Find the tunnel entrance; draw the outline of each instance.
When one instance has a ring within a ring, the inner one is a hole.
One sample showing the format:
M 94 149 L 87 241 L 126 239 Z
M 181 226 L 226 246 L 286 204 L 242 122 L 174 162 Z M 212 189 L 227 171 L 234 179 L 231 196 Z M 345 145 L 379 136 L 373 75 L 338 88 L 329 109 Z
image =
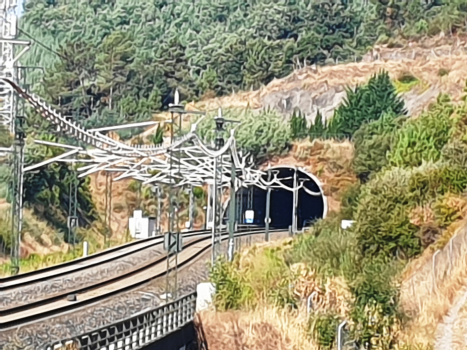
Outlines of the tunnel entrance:
M 326 199 L 321 188 L 319 181 L 316 177 L 301 170 L 287 167 L 276 167 L 270 169 L 277 172 L 282 184 L 289 188 L 293 188 L 294 182 L 294 174 L 297 170 L 297 183 L 303 181 L 303 185 L 308 191 L 302 188 L 298 190 L 297 219 L 297 229 L 301 229 L 315 220 L 326 217 L 327 207 Z M 253 225 L 265 226 L 267 190 L 256 187 L 244 188 L 237 191 L 236 195 L 237 209 L 236 207 L 237 223 L 245 224 L 245 210 L 254 210 L 254 216 Z M 287 228 L 292 225 L 293 217 L 293 192 L 282 188 L 271 189 L 270 202 L 270 226 L 276 228 Z M 308 192 L 320 193 L 320 195 L 313 195 Z M 228 205 L 224 214 L 228 216 Z M 267 180 L 267 175 L 264 175 L 264 179 Z

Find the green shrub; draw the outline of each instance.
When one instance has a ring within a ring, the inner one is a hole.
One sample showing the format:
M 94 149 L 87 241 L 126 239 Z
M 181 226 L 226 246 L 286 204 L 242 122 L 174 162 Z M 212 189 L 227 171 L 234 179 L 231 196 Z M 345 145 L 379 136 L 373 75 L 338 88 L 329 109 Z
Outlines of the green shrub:
M 394 84 L 396 89 L 396 91 L 399 95 L 400 94 L 406 93 L 410 91 L 416 86 L 420 84 L 420 81 L 416 80 L 408 83 L 404 83 L 397 81 L 396 80 Z
M 141 181 L 136 180 L 132 180 L 128 186 L 128 190 L 134 193 L 141 191 L 142 184 Z
M 421 82 L 414 76 L 409 72 L 403 72 L 394 83 L 397 93 L 403 93 L 407 92 L 411 90 L 417 85 Z
M 413 203 L 419 203 L 428 202 L 436 197 L 444 195 L 448 193 L 459 194 L 463 192 L 467 186 L 467 174 L 463 168 L 458 166 L 452 166 L 448 164 L 440 163 L 436 164 L 428 164 L 419 168 L 412 173 L 408 185 L 408 193 Z
M 457 165 L 463 167 L 467 167 L 467 144 L 458 139 L 454 139 L 449 141 L 441 150 L 441 158 L 448 163 L 453 165 Z
M 198 199 L 203 198 L 204 198 L 205 194 L 205 193 L 202 187 L 194 187 L 193 189 L 193 193 L 194 197 Z
M 355 149 L 353 163 L 353 167 L 359 179 L 364 182 L 368 181 L 370 175 L 379 171 L 388 164 L 387 155 L 391 149 L 394 142 L 394 135 L 402 126 L 406 119 L 405 117 L 397 118 L 393 115 L 389 114 L 385 114 L 381 119 L 363 125 L 354 133 L 354 145 Z
M 358 203 L 358 197 L 360 193 L 362 184 L 358 182 L 347 187 L 344 191 L 341 198 L 341 202 L 340 217 L 346 220 L 352 220 Z
M 353 325 L 351 331 L 353 338 L 360 347 L 367 343 L 371 344 L 379 349 L 391 349 L 395 342 L 395 333 L 391 328 L 395 326 L 399 323 L 402 316 L 398 312 L 398 287 L 393 281 L 401 270 L 402 265 L 397 262 L 391 262 L 381 256 L 380 257 L 371 259 L 361 258 L 356 260 L 350 269 L 345 272 L 347 282 L 354 297 L 354 301 L 351 310 L 351 317 Z
M 438 71 L 438 76 L 442 77 L 443 76 L 449 75 L 450 71 L 449 69 L 444 68 L 440 68 Z
M 250 286 L 246 283 L 245 279 L 232 264 L 222 259 L 217 261 L 217 263 L 210 267 L 210 280 L 216 285 L 216 292 L 214 302 L 217 310 L 222 311 L 233 309 L 239 309 L 247 300 L 251 299 L 253 291 Z
M 310 329 L 312 337 L 317 343 L 321 349 L 329 350 L 334 348 L 336 344 L 337 330 L 339 323 L 339 316 L 332 314 L 315 314 L 310 317 L 309 324 Z
M 268 291 L 267 296 L 267 300 L 273 305 L 283 308 L 292 308 L 296 309 L 298 307 L 297 300 L 293 293 L 292 278 L 278 278 L 273 285 L 264 284 Z
M 152 136 L 152 138 L 151 140 L 154 145 L 159 145 L 163 143 L 163 139 L 164 133 L 163 127 L 161 127 L 161 124 L 159 124 L 155 132 Z
M 453 131 L 454 125 L 454 119 L 451 117 L 454 112 L 454 106 L 446 96 L 440 95 L 436 103 L 428 112 L 424 113 L 418 118 L 410 120 L 404 124 L 395 137 L 394 145 L 388 156 L 390 164 L 399 167 L 415 167 L 421 165 L 423 161 L 431 161 L 435 162 L 439 160 L 441 156 L 441 150 L 448 142 Z
M 411 223 L 409 217 L 410 210 L 418 206 L 430 203 L 437 198 L 448 193 L 459 194 L 463 192 L 467 186 L 467 174 L 462 168 L 443 163 L 426 163 L 419 167 L 410 169 L 393 168 L 377 175 L 365 185 L 362 188 L 354 218 L 356 222 L 351 229 L 355 232 L 357 241 L 363 256 L 377 256 L 381 254 L 387 257 L 397 257 L 410 258 L 420 253 L 422 249 L 421 238 L 418 234 L 419 228 Z
M 418 81 L 418 80 L 412 73 L 405 71 L 407 72 L 404 72 L 399 76 L 397 80 L 402 83 L 405 84 L 409 84 Z
M 384 114 L 389 113 L 396 115 L 401 115 L 406 114 L 403 101 L 397 94 L 387 72 L 383 71 L 372 77 L 366 85 L 359 86 L 353 90 L 348 88 L 346 97 L 343 104 L 337 108 L 329 124 L 329 128 L 333 133 L 344 134 L 351 136 L 364 124 L 379 119 Z
M 4 253 L 8 255 L 10 254 L 12 240 L 11 242 L 11 221 L 1 217 L 0 222 L 0 253 Z
M 13 142 L 13 138 L 8 129 L 5 125 L 0 125 L 0 147 L 9 147 L 11 146 Z
M 340 226 L 340 217 L 337 216 L 318 221 L 312 228 L 310 234 L 303 234 L 293 240 L 291 249 L 285 253 L 285 259 L 289 265 L 300 262 L 304 263 L 324 278 L 330 276 L 337 276 L 341 275 L 343 269 L 343 265 L 350 263 L 350 255 L 352 254 L 355 240 L 354 235 L 351 230 L 342 230 Z
M 264 159 L 273 155 L 280 155 L 289 150 L 292 139 L 289 125 L 283 122 L 283 118 L 277 112 L 272 110 L 254 111 L 250 109 L 232 109 L 228 110 L 224 110 L 223 113 L 226 119 L 236 120 L 242 123 L 234 125 L 236 128 L 235 135 L 238 148 L 250 153 L 259 161 Z M 214 127 L 213 112 L 199 124 L 199 136 L 208 142 L 214 140 Z M 228 125 L 227 128 L 233 127 Z
M 412 204 L 408 197 L 408 185 L 411 173 L 402 169 L 395 168 L 378 175 L 363 186 L 355 214 L 355 222 L 351 229 L 355 234 L 363 256 L 376 256 L 382 253 L 387 256 L 395 256 L 401 254 L 408 257 L 414 256 L 420 252 L 421 248 L 419 240 L 416 236 L 417 228 L 409 222 L 407 206 Z
M 465 207 L 465 202 L 460 197 L 458 201 L 453 203 L 448 200 L 453 199 L 453 195 L 451 193 L 447 193 L 437 198 L 433 205 L 433 209 L 437 225 L 442 228 L 446 228 L 454 222 L 462 217 L 462 212 Z

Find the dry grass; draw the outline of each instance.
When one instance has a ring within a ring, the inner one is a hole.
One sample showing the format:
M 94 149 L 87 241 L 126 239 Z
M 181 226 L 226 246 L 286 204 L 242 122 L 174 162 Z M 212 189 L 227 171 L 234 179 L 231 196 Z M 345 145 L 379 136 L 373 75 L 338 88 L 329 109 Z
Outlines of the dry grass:
M 275 269 L 270 266 L 274 264 L 281 266 L 280 260 L 266 259 L 266 249 L 272 249 L 275 251 L 281 251 L 281 255 L 291 246 L 292 238 L 285 238 L 285 239 L 269 242 L 258 243 L 242 251 L 238 259 L 237 269 L 241 272 L 243 276 L 248 276 L 255 291 L 266 290 L 271 288 L 270 279 L 274 273 L 283 274 L 276 277 L 285 278 L 291 273 L 292 278 L 290 281 L 293 286 L 293 294 L 300 302 L 300 307 L 306 307 L 308 297 L 312 296 L 312 305 L 315 312 L 322 313 L 331 312 L 336 313 L 344 319 L 348 318 L 350 309 L 349 305 L 352 300 L 352 296 L 345 280 L 341 277 L 330 278 L 323 280 L 317 276 L 316 272 L 312 270 L 303 263 L 294 264 L 287 268 L 287 272 Z M 259 304 L 265 303 L 266 298 L 257 298 Z
M 463 308 L 459 311 L 458 317 L 453 326 L 452 350 L 464 350 L 467 346 L 467 304 L 464 304 Z
M 112 204 L 111 218 L 112 238 L 122 243 L 124 243 L 127 238 L 126 234 L 128 225 L 128 220 L 136 206 L 137 197 L 135 193 L 131 192 L 128 188 L 132 180 L 125 179 L 112 183 L 112 191 L 111 206 Z M 97 211 L 101 217 L 102 221 L 104 220 L 105 210 L 105 202 L 106 176 L 105 172 L 100 172 L 91 176 L 90 188 L 93 202 L 95 205 Z M 113 177 L 117 177 L 113 173 L 109 173 Z
M 203 312 L 197 315 L 196 326 L 199 334 L 209 350 L 267 350 L 310 350 L 319 348 L 309 338 L 307 327 L 307 319 L 306 310 L 302 309 L 298 311 L 289 311 L 265 305 L 261 305 L 248 312 L 232 311 L 219 313 L 210 311 Z
M 433 270 L 433 250 L 429 249 L 418 259 L 413 262 L 407 267 L 401 289 L 401 306 L 411 318 L 400 339 L 408 344 L 421 344 L 428 345 L 433 344 L 437 326 L 447 314 L 458 294 L 467 284 L 467 235 L 466 220 L 456 224 L 459 228 L 455 233 L 452 246 L 451 265 L 449 256 L 450 246 L 446 245 L 435 257 L 435 270 Z
M 348 318 L 350 310 L 350 304 L 352 300 L 352 296 L 344 279 L 340 277 L 329 278 L 323 282 L 318 279 L 315 272 L 306 267 L 305 264 L 295 264 L 290 267 L 296 277 L 294 284 L 294 294 L 303 301 L 304 306 L 309 296 L 312 296 L 312 302 L 313 310 L 317 312 L 331 312 L 336 313 L 344 319 Z
M 69 245 L 63 241 L 62 235 L 54 228 L 38 218 L 30 209 L 24 208 L 23 211 L 23 232 L 20 249 L 20 254 L 22 258 L 26 257 L 33 253 L 40 255 L 44 255 L 56 253 L 66 253 L 69 249 Z M 0 213 L 1 219 L 10 222 L 11 218 L 10 209 L 10 205 L 4 199 L 0 201 Z

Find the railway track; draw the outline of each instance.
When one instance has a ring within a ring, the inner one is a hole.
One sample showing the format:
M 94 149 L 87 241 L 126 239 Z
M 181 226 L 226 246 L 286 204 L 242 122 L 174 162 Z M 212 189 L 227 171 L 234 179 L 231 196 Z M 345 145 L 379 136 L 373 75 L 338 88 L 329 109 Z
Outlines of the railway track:
M 0 278 L 0 292 L 15 287 L 45 280 L 51 277 L 55 277 L 103 263 L 112 261 L 142 249 L 162 243 L 162 235 L 134 241 L 93 254 L 86 257 L 78 258 L 70 261 L 33 271 L 4 278 Z M 207 230 L 201 230 L 199 231 L 192 231 L 187 233 L 183 233 L 183 237 L 210 232 Z
M 117 294 L 136 288 L 151 280 L 165 275 L 167 254 L 163 253 L 135 268 L 130 269 L 124 273 L 115 277 L 101 280 L 89 286 L 78 288 L 72 292 L 77 295 L 77 301 L 67 301 L 66 296 L 71 292 L 50 295 L 38 300 L 21 305 L 11 306 L 3 309 L 0 318 L 0 329 L 4 330 L 21 326 L 46 318 L 86 307 Z M 51 272 L 66 274 L 72 267 L 74 271 L 92 268 L 103 261 L 110 262 L 123 256 L 148 249 L 148 246 L 161 245 L 162 239 L 157 237 L 123 246 L 119 249 L 114 249 L 108 254 L 100 254 L 97 260 L 84 258 L 77 264 L 63 264 L 52 269 L 48 268 L 46 273 L 39 271 L 33 274 L 25 274 L 26 280 L 15 278 L 11 280 L 7 279 L 7 282 L 17 282 L 15 286 L 23 286 L 28 283 L 34 285 L 38 280 L 43 281 L 52 276 Z M 179 267 L 187 265 L 211 246 L 211 233 L 202 231 L 198 232 L 192 232 L 184 234 L 185 243 L 184 249 L 179 255 Z M 264 233 L 263 228 L 244 232 L 237 232 L 236 237 Z M 228 239 L 228 233 L 222 233 L 222 240 Z M 15 283 L 10 283 L 6 288 L 14 288 Z M 282 230 L 271 230 L 271 232 L 278 232 Z
M 20 308 L 28 308 L 38 302 L 42 302 L 47 299 L 63 297 L 70 293 L 89 287 L 97 283 L 104 282 L 125 274 L 152 261 L 156 257 L 164 253 L 162 245 L 163 238 L 159 236 L 139 241 L 136 241 L 83 258 L 29 273 L 4 279 L 0 291 L 0 315 L 11 313 L 11 311 Z M 183 234 L 186 240 L 201 234 L 206 234 L 208 231 L 196 231 Z

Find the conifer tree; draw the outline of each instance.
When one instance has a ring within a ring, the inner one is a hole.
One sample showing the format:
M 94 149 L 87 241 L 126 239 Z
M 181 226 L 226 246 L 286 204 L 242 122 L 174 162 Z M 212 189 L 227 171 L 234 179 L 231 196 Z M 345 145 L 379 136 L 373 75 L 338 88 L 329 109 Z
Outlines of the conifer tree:
M 290 127 L 291 131 L 292 139 L 300 139 L 306 137 L 307 131 L 308 131 L 307 122 L 305 117 L 301 111 L 297 109 L 295 109 L 290 120 Z
M 398 116 L 406 114 L 403 100 L 398 96 L 387 72 L 383 71 L 373 76 L 366 85 L 356 87 L 355 90 L 351 89 L 347 89 L 347 95 L 343 103 L 335 112 L 330 124 L 332 129 L 336 133 L 351 136 L 364 124 L 379 119 L 383 114 L 388 113 Z
M 310 125 L 309 131 L 309 135 L 313 138 L 313 137 L 317 137 L 324 136 L 324 135 L 326 131 L 326 127 L 323 121 L 322 113 L 318 110 L 314 120 L 313 124 Z

